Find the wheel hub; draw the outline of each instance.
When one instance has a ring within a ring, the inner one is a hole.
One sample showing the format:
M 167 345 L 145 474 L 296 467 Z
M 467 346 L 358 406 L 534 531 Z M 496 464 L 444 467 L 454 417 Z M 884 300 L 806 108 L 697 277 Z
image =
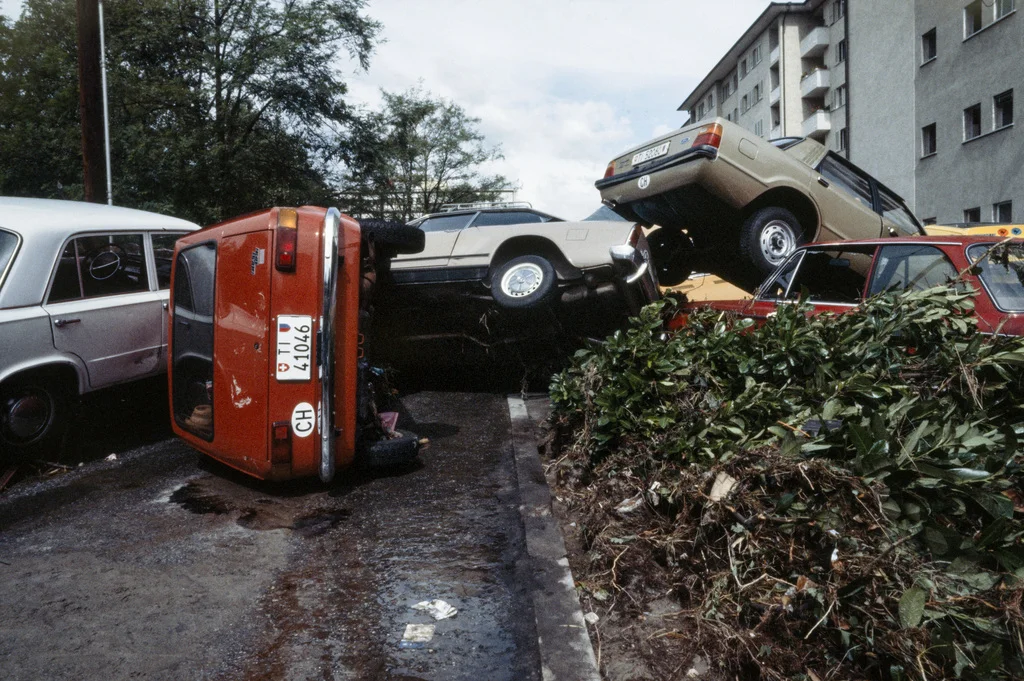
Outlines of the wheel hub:
M 501 283 L 501 288 L 504 293 L 514 298 L 521 298 L 529 295 L 535 291 L 541 286 L 543 279 L 543 273 L 539 266 L 529 263 L 525 263 L 509 270 L 503 277 Z
M 786 223 L 779 221 L 772 221 L 767 224 L 761 232 L 760 241 L 762 253 L 767 260 L 774 265 L 778 265 L 795 250 L 797 245 L 795 236 L 790 228 Z
M 12 397 L 7 403 L 4 415 L 4 430 L 17 441 L 28 442 L 44 431 L 50 421 L 52 410 L 50 402 L 34 392 Z

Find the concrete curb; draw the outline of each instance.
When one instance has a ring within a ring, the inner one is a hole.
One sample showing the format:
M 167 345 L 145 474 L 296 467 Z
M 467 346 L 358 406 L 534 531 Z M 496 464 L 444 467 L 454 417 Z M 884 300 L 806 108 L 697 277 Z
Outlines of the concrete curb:
M 535 425 L 529 414 L 526 401 L 519 396 L 508 396 L 512 438 L 521 502 L 519 509 L 524 527 L 529 571 L 532 577 L 532 595 L 544 681 L 602 681 L 569 566 L 563 538 L 557 521 L 552 513 L 551 496 L 537 451 Z

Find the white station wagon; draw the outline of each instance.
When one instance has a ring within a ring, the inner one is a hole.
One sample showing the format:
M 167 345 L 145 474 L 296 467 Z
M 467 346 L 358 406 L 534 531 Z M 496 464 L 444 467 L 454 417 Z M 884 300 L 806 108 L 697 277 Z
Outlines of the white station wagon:
M 80 202 L 0 197 L 0 453 L 5 457 L 49 455 L 58 452 L 69 422 L 70 407 L 80 394 L 166 371 L 167 315 L 171 261 L 175 240 L 200 226 L 184 220 L 137 210 Z

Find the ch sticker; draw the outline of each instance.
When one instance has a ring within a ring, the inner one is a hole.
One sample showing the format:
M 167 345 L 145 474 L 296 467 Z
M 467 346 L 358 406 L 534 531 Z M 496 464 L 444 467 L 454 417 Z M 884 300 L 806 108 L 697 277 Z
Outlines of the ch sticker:
M 645 175 L 640 177 L 638 181 L 638 187 L 641 189 L 647 189 L 650 184 L 650 175 Z
M 315 409 L 311 404 L 303 402 L 295 406 L 292 413 L 291 422 L 292 429 L 297 437 L 307 437 L 313 432 L 315 425 Z

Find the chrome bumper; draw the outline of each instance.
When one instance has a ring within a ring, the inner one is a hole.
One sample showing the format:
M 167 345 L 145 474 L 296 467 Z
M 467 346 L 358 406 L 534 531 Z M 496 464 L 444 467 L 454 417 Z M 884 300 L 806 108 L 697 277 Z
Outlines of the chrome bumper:
M 322 231 L 323 265 L 323 290 L 322 313 L 319 325 L 319 377 L 321 389 L 321 396 L 318 412 L 320 443 L 319 477 L 326 484 L 333 479 L 335 471 L 334 398 L 334 347 L 338 278 L 337 260 L 341 217 L 337 208 L 330 208 L 325 217 Z

